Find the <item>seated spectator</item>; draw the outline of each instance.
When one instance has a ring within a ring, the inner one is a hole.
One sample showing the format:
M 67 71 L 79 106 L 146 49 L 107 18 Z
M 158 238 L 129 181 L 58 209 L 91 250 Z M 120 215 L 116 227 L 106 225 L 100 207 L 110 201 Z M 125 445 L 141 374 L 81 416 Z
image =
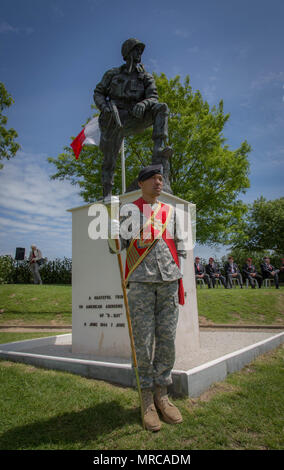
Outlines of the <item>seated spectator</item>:
M 208 286 L 208 288 L 211 288 L 210 278 L 208 274 L 205 272 L 205 268 L 204 267 L 200 262 L 200 258 L 196 256 L 194 265 L 195 269 L 195 278 L 198 279 L 203 279 Z
M 242 276 L 236 263 L 234 263 L 234 260 L 232 256 L 228 256 L 228 261 L 225 265 L 224 268 L 227 280 L 227 288 L 232 288 L 232 279 L 235 278 L 239 280 L 240 286 L 242 289 L 243 283 Z
M 211 256 L 209 259 L 209 264 L 206 265 L 206 273 L 209 275 L 211 282 L 212 287 L 215 288 L 216 280 L 216 279 L 220 279 L 224 287 L 226 288 L 226 281 L 225 277 L 221 274 L 219 267 L 214 261 L 214 260 Z
M 284 280 L 284 258 L 281 258 L 281 262 L 279 270 L 280 270 L 279 274 L 278 278 L 279 276 L 279 281 L 283 282 Z
M 243 267 L 243 272 L 244 278 L 249 280 L 249 283 L 252 288 L 255 288 L 257 284 L 259 288 L 261 288 L 263 279 L 261 275 L 257 272 L 255 267 L 252 263 L 252 259 L 251 258 L 247 258 L 246 262 Z
M 266 257 L 264 257 L 264 261 L 261 265 L 261 269 L 263 278 L 265 279 L 269 278 L 273 278 L 274 280 L 275 286 L 277 290 L 279 287 L 279 279 L 278 277 L 279 269 L 275 269 L 270 263 L 270 258 Z

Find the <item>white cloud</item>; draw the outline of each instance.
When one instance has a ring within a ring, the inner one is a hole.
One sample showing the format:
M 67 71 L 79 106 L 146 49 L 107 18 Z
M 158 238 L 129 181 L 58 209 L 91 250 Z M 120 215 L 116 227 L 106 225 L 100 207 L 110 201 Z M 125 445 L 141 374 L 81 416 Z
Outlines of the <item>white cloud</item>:
M 1 254 L 8 253 L 14 254 L 14 246 L 23 246 L 23 242 L 28 248 L 32 242 L 44 247 L 45 252 L 49 245 L 50 252 L 45 256 L 54 257 L 71 256 L 71 214 L 66 210 L 84 204 L 82 200 L 77 194 L 77 189 L 69 183 L 64 181 L 54 181 L 49 178 L 49 170 L 45 155 L 30 155 L 20 151 L 15 158 L 5 163 L 4 168 L 0 173 L 0 215 L 1 239 L 0 250 Z M 59 246 L 63 250 L 60 254 Z
M 272 71 L 261 75 L 251 82 L 251 88 L 254 89 L 261 89 L 268 85 L 279 85 L 279 84 L 284 82 L 284 72 L 274 72 Z
M 17 28 L 4 21 L 3 20 L 0 24 L 0 33 L 11 33 L 9 32 L 17 33 L 19 32 L 19 28 Z
M 176 29 L 174 32 L 175 35 L 179 37 L 184 39 L 189 37 L 190 33 L 190 32 L 184 29 Z
M 245 44 L 247 45 L 241 45 L 238 47 L 234 48 L 235 55 L 235 59 L 246 60 L 248 59 L 252 52 L 252 48 L 251 45 Z
M 216 104 L 217 100 L 217 92 L 216 94 L 217 89 L 215 84 L 207 84 L 203 89 L 204 96 L 207 101 L 208 101 L 210 105 Z
M 196 45 L 194 46 L 193 46 L 189 48 L 188 47 L 188 52 L 192 54 L 195 54 L 200 53 L 200 48 Z
M 280 164 L 283 168 L 284 162 L 284 146 L 278 146 L 266 152 L 267 158 L 267 159 L 271 165 L 275 166 L 279 166 Z
M 157 60 L 153 58 L 150 58 L 145 64 L 146 69 L 152 72 L 154 72 L 159 73 L 161 68 Z
M 16 27 L 10 24 L 5 21 L 2 21 L 0 24 L 0 34 L 10 33 L 14 33 L 18 34 L 20 33 L 24 33 L 28 35 L 33 33 L 34 32 L 34 28 L 30 27 L 26 27 L 22 28 Z
M 51 9 L 53 14 L 55 18 L 60 19 L 64 17 L 65 15 L 63 11 L 58 5 L 54 4 L 52 6 L 51 4 Z
M 23 29 L 24 32 L 28 35 L 29 35 L 35 32 L 35 29 L 31 27 L 27 27 Z

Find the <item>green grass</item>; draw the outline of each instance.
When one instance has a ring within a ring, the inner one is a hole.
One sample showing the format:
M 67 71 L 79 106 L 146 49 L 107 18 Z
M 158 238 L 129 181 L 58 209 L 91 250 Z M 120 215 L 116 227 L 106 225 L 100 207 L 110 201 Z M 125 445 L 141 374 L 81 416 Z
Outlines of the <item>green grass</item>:
M 284 397 L 283 378 L 284 348 L 281 347 L 260 357 L 241 371 L 228 376 L 227 380 L 214 385 L 198 399 L 182 398 L 173 401 L 181 410 L 184 420 L 182 424 L 173 426 L 163 423 L 161 431 L 157 433 L 150 433 L 141 428 L 138 396 L 135 390 L 111 385 L 101 381 L 88 379 L 65 372 L 46 370 L 22 364 L 0 361 L 0 450 L 45 449 L 81 449 L 98 450 L 163 449 L 167 450 L 232 449 L 284 449 Z M 23 338 L 22 334 L 18 333 L 14 338 Z
M 284 325 L 284 288 L 277 290 L 273 288 L 259 289 L 242 289 L 237 288 L 228 290 L 222 288 L 214 289 L 201 288 L 197 287 L 197 293 L 199 317 L 201 324 L 210 322 L 214 323 L 247 324 L 275 324 Z M 72 319 L 72 286 L 44 285 L 18 285 L 0 285 L 0 325 L 49 325 L 71 325 Z
M 14 332 L 2 332 L 0 329 L 0 344 L 8 343 L 18 341 L 22 341 L 36 338 L 52 336 L 62 334 L 66 334 L 59 331 L 43 332 L 28 332 L 24 333 Z
M 10 284 L 0 285 L 0 320 L 0 324 L 14 325 L 21 324 L 31 324 L 58 325 L 71 324 L 72 300 L 72 289 L 70 285 L 32 285 Z
M 197 292 L 199 316 L 201 323 L 207 321 L 215 323 L 256 324 L 277 324 L 284 325 L 284 293 L 283 289 L 276 290 L 271 288 L 263 289 L 241 289 L 237 288 L 229 290 L 219 288 L 217 289 L 202 289 L 198 288 Z

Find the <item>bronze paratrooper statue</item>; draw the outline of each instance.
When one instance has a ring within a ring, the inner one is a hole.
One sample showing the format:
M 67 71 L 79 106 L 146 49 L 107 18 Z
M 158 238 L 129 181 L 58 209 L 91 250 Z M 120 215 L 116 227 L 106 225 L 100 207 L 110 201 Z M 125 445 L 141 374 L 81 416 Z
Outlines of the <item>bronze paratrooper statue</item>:
M 101 133 L 100 148 L 105 156 L 102 167 L 103 198 L 111 197 L 112 192 L 116 162 L 124 137 L 143 132 L 146 128 L 153 126 L 152 138 L 154 142 L 152 157 L 152 164 L 163 164 L 165 190 L 171 192 L 169 181 L 169 158 L 172 154 L 172 149 L 164 146 L 168 136 L 168 108 L 167 104 L 159 102 L 157 90 L 153 76 L 147 72 L 141 62 L 141 58 L 145 45 L 137 39 L 131 38 L 123 43 L 121 52 L 126 64 L 107 71 L 94 91 L 94 100 L 101 113 L 99 117 L 99 124 Z M 135 181 L 131 189 L 137 188 Z

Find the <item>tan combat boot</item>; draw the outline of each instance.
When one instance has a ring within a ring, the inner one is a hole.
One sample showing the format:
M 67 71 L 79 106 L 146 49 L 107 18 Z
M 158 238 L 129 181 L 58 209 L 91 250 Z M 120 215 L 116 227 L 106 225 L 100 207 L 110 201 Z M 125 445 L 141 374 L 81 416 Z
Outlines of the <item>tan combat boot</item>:
M 154 404 L 152 391 L 147 389 L 142 389 L 141 393 L 142 397 L 142 403 L 144 416 L 144 420 L 145 428 L 150 431 L 159 431 L 161 427 L 161 423 L 159 419 L 159 417 Z
M 156 407 L 160 410 L 165 421 L 170 424 L 174 424 L 181 423 L 183 419 L 177 407 L 170 402 L 168 398 L 167 391 L 167 387 L 165 386 L 161 387 L 156 385 L 155 389 L 155 393 L 154 398 Z

